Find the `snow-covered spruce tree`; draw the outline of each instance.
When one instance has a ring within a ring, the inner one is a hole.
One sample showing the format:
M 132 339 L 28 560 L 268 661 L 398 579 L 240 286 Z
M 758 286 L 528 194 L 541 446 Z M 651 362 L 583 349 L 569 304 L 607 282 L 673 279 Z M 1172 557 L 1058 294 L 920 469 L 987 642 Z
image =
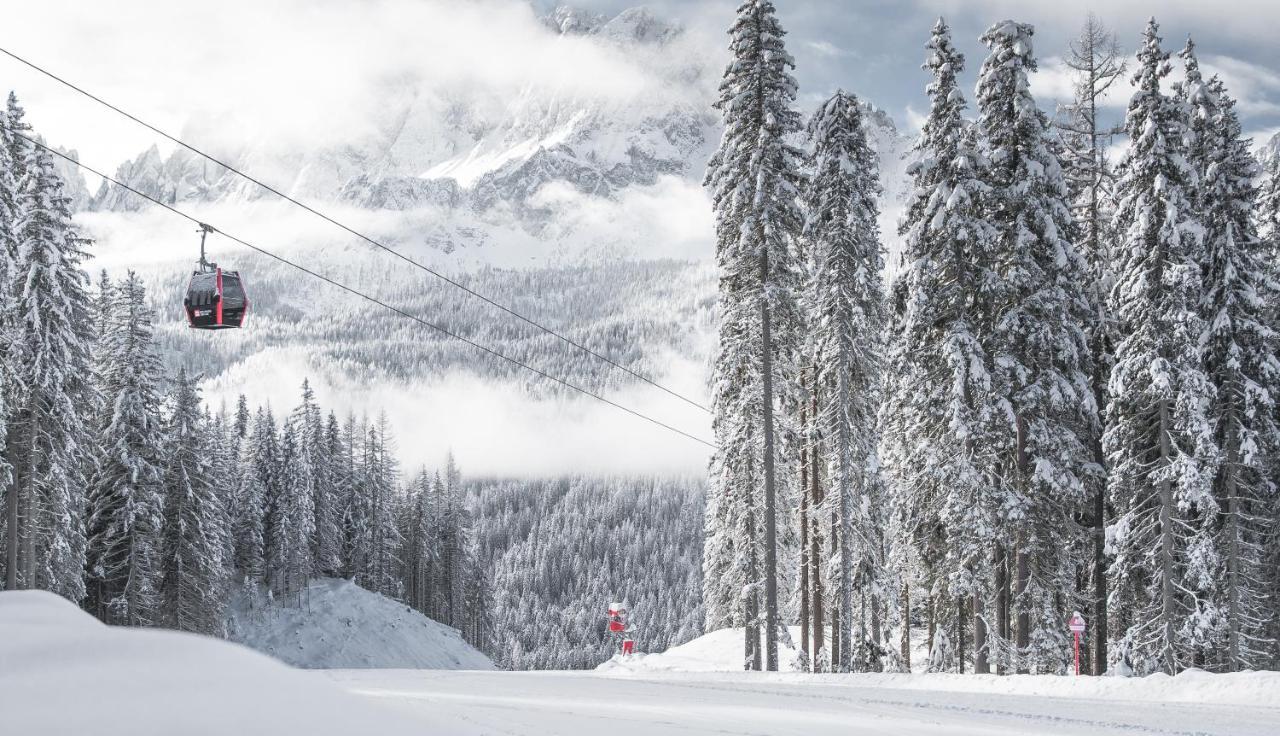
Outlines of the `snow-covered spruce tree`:
M 773 3 L 768 0 L 747 0 L 740 5 L 729 33 L 732 59 L 725 71 L 716 105 L 726 126 L 720 147 L 709 163 L 705 184 L 711 191 L 717 226 L 717 263 L 719 270 L 720 347 L 713 369 L 715 428 L 719 448 L 713 460 L 707 534 L 708 627 L 731 622 L 747 625 L 747 665 L 755 666 L 756 595 L 764 588 L 765 668 L 776 671 L 778 627 L 778 521 L 790 519 L 784 489 L 789 474 L 775 471 L 792 443 L 788 417 L 796 395 L 794 362 L 799 335 L 799 271 L 794 240 L 802 225 L 797 200 L 801 153 L 788 139 L 801 130 L 800 115 L 792 108 L 796 95 L 793 58 L 787 53 Z M 755 551 L 742 548 L 759 544 L 761 567 L 751 569 Z M 740 537 L 731 544 L 723 536 Z
M 267 580 L 274 593 L 281 598 L 293 598 L 297 601 L 316 571 L 312 549 L 315 526 L 315 513 L 310 458 L 300 447 L 298 422 L 286 421 L 281 435 L 280 451 L 279 495 L 271 509 L 269 556 L 266 563 Z
M 445 468 L 439 489 L 437 539 L 439 554 L 438 577 L 436 587 L 441 596 L 443 607 L 442 622 L 457 628 L 461 628 L 466 566 L 465 554 L 467 547 L 467 512 L 464 501 L 461 474 L 451 451 L 447 456 Z
M 237 404 L 232 425 L 233 439 L 237 442 L 245 438 L 248 434 L 252 417 L 249 408 L 247 398 L 244 394 L 240 394 L 237 399 Z
M 363 449 L 363 461 L 361 469 L 366 491 L 369 496 L 371 543 L 369 564 L 363 585 L 369 589 L 392 598 L 401 598 L 397 575 L 400 538 L 396 528 L 394 510 L 399 479 L 398 463 L 394 455 L 394 441 L 391 435 L 388 419 L 384 411 L 369 429 Z
M 1078 226 L 1076 245 L 1089 264 L 1090 278 L 1086 295 L 1096 315 L 1090 327 L 1090 343 L 1093 362 L 1093 388 L 1096 407 L 1106 407 L 1106 388 L 1112 364 L 1114 329 L 1106 306 L 1107 294 L 1113 283 L 1111 254 L 1116 240 L 1112 225 L 1115 173 L 1105 152 L 1111 140 L 1124 129 L 1104 122 L 1102 108 L 1107 92 L 1127 71 L 1127 61 L 1114 34 L 1090 12 L 1077 38 L 1071 44 L 1065 62 L 1073 73 L 1074 99 L 1062 108 L 1063 116 L 1057 123 L 1062 147 L 1061 157 L 1072 198 L 1072 206 Z M 1088 636 L 1090 674 L 1101 675 L 1106 671 L 1108 639 L 1105 536 L 1107 518 L 1105 476 L 1090 484 L 1090 509 L 1087 515 L 1090 528 L 1090 560 L 1088 572 L 1091 602 Z M 1098 466 L 1106 468 L 1100 430 L 1094 438 L 1093 449 Z
M 1187 72 L 1183 93 L 1192 110 L 1194 148 L 1190 160 L 1199 178 L 1197 202 L 1206 231 L 1202 267 L 1206 282 L 1202 313 L 1205 323 L 1205 369 L 1215 390 L 1210 416 L 1222 458 L 1213 489 L 1220 508 L 1217 548 L 1226 559 L 1216 607 L 1225 614 L 1225 638 L 1199 654 L 1198 661 L 1233 671 L 1262 668 L 1271 662 L 1267 637 L 1274 610 L 1267 591 L 1265 550 L 1275 496 L 1268 471 L 1280 452 L 1280 431 L 1277 427 L 1275 391 L 1280 387 L 1280 364 L 1277 360 L 1278 340 L 1268 310 L 1280 301 L 1280 286 L 1270 277 L 1266 244 L 1258 234 L 1254 213 L 1257 194 L 1253 182 L 1259 168 L 1242 133 L 1234 103 L 1217 77 L 1205 83 L 1199 71 L 1190 39 L 1183 55 Z
M 0 109 L 0 513 L 4 514 L 0 522 L 0 583 L 6 590 L 19 588 L 18 552 L 20 536 L 17 532 L 20 521 L 19 505 L 16 492 L 12 486 L 13 476 L 6 449 L 9 417 L 8 404 L 12 390 L 9 343 L 13 318 L 12 307 L 11 276 L 16 249 L 13 237 L 17 211 L 16 198 L 18 164 L 13 155 L 16 138 L 11 131 L 7 111 Z
M 266 424 L 266 413 L 260 409 L 251 426 L 251 430 L 238 442 L 238 470 L 230 515 L 233 544 L 234 566 L 241 579 L 257 583 L 264 583 L 264 519 L 266 512 L 266 484 L 259 472 L 257 460 L 263 444 L 263 434 L 270 431 Z
M 84 470 L 92 453 L 92 436 L 87 430 L 94 401 L 90 358 L 93 324 L 87 273 L 82 269 L 84 240 L 75 231 L 61 181 L 47 153 L 29 145 L 16 191 L 12 239 L 16 249 L 5 288 L 9 301 L 6 342 L 9 392 L 6 461 L 13 469 L 13 499 L 23 506 L 17 536 L 22 542 L 19 586 L 47 589 L 77 602 L 84 597 L 85 534 L 84 529 Z M 7 115 L 13 120 L 16 104 L 12 99 Z
M 297 444 L 297 480 L 312 497 L 315 516 L 312 554 L 317 573 L 336 576 L 341 567 L 341 545 L 339 500 L 335 495 L 332 480 L 333 475 L 331 459 L 326 450 L 327 444 L 323 414 L 317 404 L 308 380 L 304 379 L 302 386 L 302 401 L 294 410 L 288 421 L 293 426 Z
M 1256 217 L 1265 248 L 1269 277 L 1272 283 L 1280 285 L 1280 152 L 1273 152 L 1270 158 L 1263 162 L 1264 172 L 1259 189 Z M 1280 454 L 1272 454 L 1269 476 L 1273 494 L 1269 512 L 1266 559 L 1268 563 L 1263 583 L 1271 602 L 1280 601 Z M 1267 637 L 1270 642 L 1271 669 L 1280 669 L 1280 615 L 1272 615 Z M 1273 331 L 1280 331 L 1280 300 L 1270 303 L 1267 313 L 1267 322 Z M 1272 420 L 1280 424 L 1280 386 L 1273 384 L 1268 388 L 1276 408 Z
M 88 526 L 87 609 L 109 624 L 142 625 L 156 622 L 161 570 L 158 547 L 163 515 L 163 441 L 159 389 L 161 367 L 153 342 L 150 310 L 146 304 L 145 290 L 136 274 L 131 271 L 114 291 L 108 330 L 102 337 L 106 362 L 99 373 L 105 413 L 98 428 L 98 454 L 90 486 Z
M 405 603 L 429 616 L 435 612 L 431 609 L 433 589 L 432 577 L 437 559 L 433 535 L 433 519 L 434 513 L 432 476 L 423 468 L 415 477 L 409 488 L 409 495 L 402 533 L 403 540 L 404 586 Z
M 993 311 L 992 348 L 1001 402 L 1008 407 L 1007 439 L 1000 444 L 1005 487 L 998 501 L 1003 529 L 999 540 L 1015 550 L 1014 598 L 1019 668 L 1053 673 L 1065 671 L 1069 644 L 1062 625 L 1066 592 L 1074 589 L 1077 570 L 1074 553 L 1082 538 L 1075 516 L 1089 499 L 1089 480 L 1102 478 L 1093 450 L 1100 429 L 1092 382 L 1089 330 L 1095 313 L 1088 299 L 1090 270 L 1071 240 L 1075 225 L 1069 205 L 1069 192 L 1058 157 L 1050 150 L 1050 123 L 1029 92 L 1028 74 L 1036 70 L 1031 25 L 1004 20 L 993 25 L 981 38 L 990 50 L 977 84 L 978 140 L 988 164 L 982 171 L 987 190 L 987 214 L 995 230 L 991 253 L 999 284 Z M 975 671 L 985 671 L 987 662 L 980 648 L 986 635 L 983 608 L 975 598 Z
M 840 90 L 822 105 L 807 128 L 814 147 L 812 173 L 803 190 L 806 218 L 804 236 L 814 256 L 816 301 L 812 332 L 815 353 L 824 357 L 817 367 L 821 433 L 825 437 L 826 460 L 833 493 L 829 497 L 840 523 L 835 531 L 838 553 L 835 598 L 841 611 L 840 671 L 850 671 L 854 666 L 849 624 L 855 620 L 853 584 L 855 567 L 865 580 L 882 578 L 877 565 L 881 528 L 872 518 L 870 495 L 878 465 L 876 454 L 876 414 L 879 402 L 884 312 L 881 279 L 883 256 L 877 224 L 879 188 L 876 155 L 868 144 L 859 101 Z
M 931 621 L 953 630 L 965 600 L 985 592 L 986 571 L 996 540 L 998 502 L 993 496 L 997 449 L 1009 441 L 998 429 L 1007 415 L 994 393 L 988 322 L 980 307 L 988 302 L 996 278 L 991 272 L 992 231 L 984 210 L 985 187 L 979 179 L 982 165 L 962 116 L 966 104 L 956 82 L 965 60 L 952 44 L 948 25 L 940 19 L 933 30 L 924 67 L 934 75 L 928 89 L 931 105 L 917 148 L 922 160 L 910 169 L 916 185 L 901 230 L 906 240 L 903 272 L 893 286 L 894 340 L 888 363 L 894 367 L 884 412 L 885 460 L 896 486 L 897 543 L 911 543 L 925 569 Z
M 1144 673 L 1162 670 L 1171 674 L 1187 667 L 1217 626 L 1214 599 L 1215 577 L 1221 573 L 1212 524 L 1219 510 L 1212 491 L 1218 460 L 1209 413 L 1214 387 L 1204 371 L 1199 341 L 1207 328 L 1199 313 L 1202 305 L 1202 228 L 1193 213 L 1188 192 L 1195 184 L 1195 173 L 1186 161 L 1187 113 L 1185 106 L 1162 91 L 1161 82 L 1169 73 L 1168 54 L 1161 50 L 1157 24 L 1152 19 L 1143 36 L 1126 123 L 1132 144 L 1121 165 L 1116 224 L 1121 239 L 1115 255 L 1115 282 L 1109 304 L 1119 336 L 1109 388 L 1104 445 L 1109 464 L 1108 493 L 1118 518 L 1107 534 L 1115 558 L 1110 568 L 1110 616 L 1113 632 L 1112 663 Z
M 171 382 L 168 417 L 164 427 L 165 449 L 164 484 L 165 488 L 164 523 L 161 535 L 161 611 L 158 623 L 170 628 L 208 635 L 218 635 L 224 630 L 223 614 L 229 593 L 225 555 L 226 540 L 225 515 L 210 458 L 212 447 L 209 424 L 202 411 L 196 379 L 189 377 L 184 367 Z

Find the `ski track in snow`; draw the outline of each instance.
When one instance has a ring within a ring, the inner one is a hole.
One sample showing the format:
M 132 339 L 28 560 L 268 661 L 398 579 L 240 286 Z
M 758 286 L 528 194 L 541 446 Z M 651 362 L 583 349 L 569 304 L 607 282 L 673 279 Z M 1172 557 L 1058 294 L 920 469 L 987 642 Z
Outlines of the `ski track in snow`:
M 754 735 L 889 734 L 893 736 L 983 734 L 1165 734 L 1176 736 L 1272 736 L 1280 732 L 1280 707 L 1221 705 L 897 689 L 806 680 L 806 676 L 672 673 L 642 678 L 566 672 L 443 672 L 331 670 L 322 674 L 353 694 L 381 702 L 446 734 L 606 734 L 620 736 L 661 733 Z

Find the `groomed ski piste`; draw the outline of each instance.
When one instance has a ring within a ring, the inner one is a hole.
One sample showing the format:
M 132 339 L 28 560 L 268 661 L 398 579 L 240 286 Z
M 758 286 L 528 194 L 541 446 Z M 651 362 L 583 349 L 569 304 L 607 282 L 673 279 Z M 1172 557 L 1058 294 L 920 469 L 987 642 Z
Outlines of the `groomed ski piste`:
M 298 670 L 240 645 L 179 632 L 107 627 L 64 600 L 44 592 L 17 592 L 0 595 L 0 733 L 165 736 L 173 734 L 304 735 L 550 734 L 630 736 L 644 734 L 893 734 L 1219 734 L 1271 736 L 1280 732 L 1280 673 L 1210 674 L 1192 670 L 1174 677 L 1120 678 L 942 675 L 825 675 L 731 671 L 743 634 L 731 629 L 714 632 L 669 651 L 608 662 L 595 672 L 514 672 L 408 669 L 360 669 Z

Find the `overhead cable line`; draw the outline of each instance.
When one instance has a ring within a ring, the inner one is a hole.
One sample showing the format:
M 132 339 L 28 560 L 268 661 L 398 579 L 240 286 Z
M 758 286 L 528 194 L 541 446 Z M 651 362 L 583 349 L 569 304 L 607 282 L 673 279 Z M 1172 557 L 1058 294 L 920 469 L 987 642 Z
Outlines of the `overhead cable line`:
M 215 232 L 241 245 L 370 302 L 460 341 L 487 354 L 529 371 L 541 377 L 713 449 L 719 449 L 716 445 L 622 404 L 616 402 L 558 376 L 549 373 L 401 309 L 277 254 L 217 228 L 85 164 L 11 127 L 0 125 L 12 134 L 101 178 L 130 192 L 211 232 Z
M 364 234 L 299 200 L 145 121 L 96 95 L 0 46 L 0 52 L 53 80 L 93 100 L 185 149 L 214 163 L 265 190 L 295 205 L 358 238 L 406 262 L 488 304 L 588 354 L 629 375 L 705 412 L 711 413 L 705 405 L 687 397 L 540 323 L 491 298 Z

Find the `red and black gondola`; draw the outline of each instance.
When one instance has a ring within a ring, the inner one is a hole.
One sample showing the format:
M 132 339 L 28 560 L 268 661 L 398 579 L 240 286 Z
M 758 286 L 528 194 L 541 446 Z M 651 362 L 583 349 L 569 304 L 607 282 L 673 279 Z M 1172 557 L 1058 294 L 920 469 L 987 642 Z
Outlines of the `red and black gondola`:
M 241 275 L 236 271 L 225 271 L 216 264 L 207 262 L 204 255 L 204 243 L 207 233 L 213 230 L 210 226 L 201 225 L 201 256 L 197 270 L 193 272 L 184 300 L 184 309 L 191 328 L 208 330 L 231 329 L 242 327 L 249 311 L 250 304 Z

